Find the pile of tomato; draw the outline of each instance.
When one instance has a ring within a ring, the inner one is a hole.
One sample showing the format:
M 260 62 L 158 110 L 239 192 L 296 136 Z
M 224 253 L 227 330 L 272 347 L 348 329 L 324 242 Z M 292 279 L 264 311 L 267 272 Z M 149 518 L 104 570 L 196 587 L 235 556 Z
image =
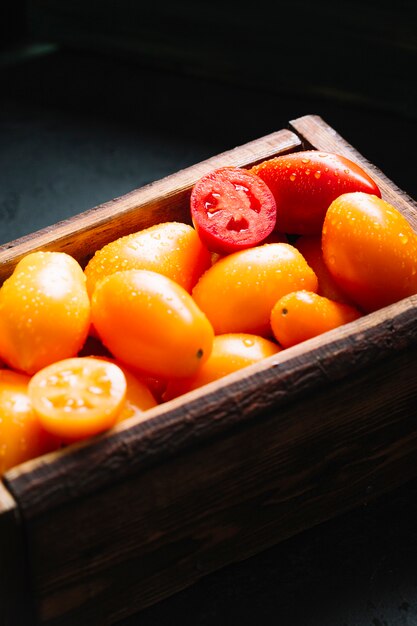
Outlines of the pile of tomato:
M 230 167 L 214 170 L 194 184 L 190 199 L 190 224 L 165 222 L 112 241 L 96 252 L 85 268 L 64 252 L 33 252 L 22 259 L 0 289 L 0 416 L 0 473 L 28 459 L 101 432 L 125 418 L 142 416 L 146 410 L 290 347 L 417 292 L 417 236 L 403 215 L 382 199 L 379 188 L 364 170 L 343 156 L 309 150 L 267 160 L 249 169 Z

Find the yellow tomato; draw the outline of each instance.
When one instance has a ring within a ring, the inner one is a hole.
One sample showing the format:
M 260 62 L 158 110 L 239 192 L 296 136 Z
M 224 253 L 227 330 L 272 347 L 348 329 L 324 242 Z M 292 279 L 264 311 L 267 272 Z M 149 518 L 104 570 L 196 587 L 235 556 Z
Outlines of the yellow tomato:
M 371 312 L 417 293 L 417 236 L 410 224 L 400 211 L 377 196 L 357 192 L 340 195 L 329 207 L 324 221 L 322 237 L 323 258 L 334 280 L 353 301 L 366 312 Z
M 262 337 L 250 334 L 230 334 L 218 335 L 214 339 L 212 352 L 206 362 L 202 365 L 194 376 L 189 378 L 169 381 L 163 399 L 168 400 L 187 392 L 200 387 L 240 369 L 257 362 L 280 351 L 280 347 L 274 342 Z
M 189 292 L 200 276 L 211 263 L 211 255 L 201 242 L 194 228 L 187 224 L 176 222 L 164 222 L 138 232 L 116 239 L 97 251 L 85 268 L 88 292 L 92 296 L 96 283 L 101 279 L 118 271 L 133 269 L 145 269 L 163 274 L 178 283 Z
M 0 356 L 11 368 L 31 374 L 55 361 L 76 355 L 81 348 L 88 333 L 90 322 L 90 303 L 86 289 L 84 273 L 76 260 L 66 253 L 56 252 L 35 252 L 29 254 L 20 261 L 12 274 L 4 283 L 0 290 Z
M 59 441 L 44 430 L 32 406 L 28 393 L 29 376 L 9 370 L 0 370 L 0 476 L 9 469 L 21 463 L 53 450 L 59 447 Z
M 123 371 L 115 364 L 104 360 L 87 357 L 77 357 L 56 362 L 38 371 L 31 379 L 28 387 L 29 397 L 43 427 L 50 433 L 70 442 L 97 434 L 113 426 L 125 402 L 127 383 Z
M 362 314 L 356 307 L 324 297 L 312 292 L 304 291 L 297 291 L 286 295 L 278 300 L 271 312 L 271 326 L 275 337 L 283 348 L 287 348 L 359 318 Z
M 166 378 L 192 375 L 211 353 L 214 334 L 210 323 L 186 290 L 172 280 L 160 274 L 146 270 L 127 270 L 110 275 L 98 283 L 92 297 L 92 321 L 104 344 L 117 359 L 152 376 Z
M 299 251 L 294 247 L 285 243 L 272 243 L 231 254 L 219 260 L 207 270 L 199 280 L 192 293 L 195 300 L 200 308 L 207 316 L 213 326 L 216 334 L 233 333 L 250 333 L 266 336 L 271 334 L 270 321 L 270 313 L 276 301 L 285 294 L 298 289 L 307 289 L 315 292 L 318 286 L 316 276 Z
M 157 402 L 148 386 L 139 378 L 135 374 L 135 373 L 119 361 L 103 356 L 91 357 L 114 363 L 123 371 L 126 379 L 126 394 L 125 401 L 116 419 L 116 423 L 134 416 L 138 416 L 147 410 L 157 405 Z

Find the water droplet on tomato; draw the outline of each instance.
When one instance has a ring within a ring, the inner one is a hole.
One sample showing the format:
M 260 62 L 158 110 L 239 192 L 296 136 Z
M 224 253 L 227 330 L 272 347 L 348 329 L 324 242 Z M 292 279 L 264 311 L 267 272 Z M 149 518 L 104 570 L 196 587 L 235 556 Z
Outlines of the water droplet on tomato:
M 305 171 L 306 175 L 309 175 L 311 172 L 311 170 L 307 168 Z
M 248 347 L 250 347 L 254 345 L 254 340 L 250 338 L 245 338 L 243 341 L 244 345 Z
M 317 179 L 319 179 L 321 176 L 321 172 L 322 171 L 318 170 L 314 173 L 314 177 Z
M 399 233 L 399 237 L 402 244 L 407 244 L 408 240 L 408 238 L 405 234 L 401 233 Z
M 310 159 L 308 158 L 304 158 L 303 157 L 302 162 L 306 164 L 310 162 Z
M 292 181 L 293 182 L 296 178 L 296 174 L 294 173 L 293 172 L 290 176 L 290 181 Z

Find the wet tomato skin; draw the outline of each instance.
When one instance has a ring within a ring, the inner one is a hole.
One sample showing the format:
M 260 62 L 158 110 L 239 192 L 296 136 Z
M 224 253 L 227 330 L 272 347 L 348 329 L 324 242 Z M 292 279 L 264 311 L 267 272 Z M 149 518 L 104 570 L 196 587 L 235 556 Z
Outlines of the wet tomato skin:
M 89 357 L 113 363 L 121 369 L 126 379 L 126 394 L 124 404 L 119 412 L 115 424 L 132 417 L 139 417 L 149 409 L 156 406 L 157 402 L 148 385 L 135 374 L 134 371 L 121 362 L 106 356 L 93 356 Z
M 142 230 L 119 238 L 107 244 L 97 251 L 85 268 L 85 273 L 87 280 L 87 288 L 91 298 L 97 282 L 106 276 L 116 272 L 132 269 L 145 269 L 163 274 L 176 282 L 190 292 L 200 276 L 211 264 L 211 257 L 209 252 L 203 244 L 194 228 L 187 224 L 179 222 L 163 222 Z
M 115 358 L 145 375 L 157 378 L 191 376 L 211 353 L 214 334 L 211 324 L 187 291 L 170 279 L 160 274 L 146 270 L 126 270 L 107 277 L 98 283 L 92 298 L 92 318 L 94 325 L 104 344 Z
M 81 267 L 74 258 L 64 252 L 35 252 L 27 255 L 18 263 L 13 273 L 3 284 L 0 290 L 0 356 L 11 368 L 31 374 L 57 360 L 75 356 L 84 344 L 90 325 L 90 303 L 86 288 L 84 272 Z
M 340 286 L 335 280 L 324 262 L 322 248 L 322 236 L 321 235 L 304 235 L 299 237 L 296 241 L 294 245 L 299 250 L 315 273 L 318 279 L 318 289 L 317 293 L 330 299 L 348 304 L 353 304 L 351 300 L 342 290 Z
M 271 325 L 274 336 L 283 348 L 288 348 L 301 342 L 316 336 L 359 318 L 363 315 L 357 308 L 343 303 L 334 301 L 312 292 L 302 290 L 282 296 L 274 306 L 271 313 Z
M 60 444 L 59 440 L 48 433 L 42 427 L 38 417 L 33 408 L 28 393 L 29 376 L 18 372 L 2 369 L 0 373 L 0 476 L 9 469 L 21 463 L 58 448 Z
M 298 250 L 293 245 L 282 243 L 273 243 L 259 246 L 231 254 L 217 261 L 199 280 L 193 291 L 193 296 L 198 305 L 205 313 L 213 326 L 216 335 L 228 333 L 250 333 L 263 336 L 270 336 L 270 314 L 273 306 L 278 299 L 287 293 L 299 289 L 317 290 L 317 277 Z
M 124 373 L 117 365 L 102 359 L 87 357 L 76 357 L 55 362 L 40 370 L 31 379 L 28 386 L 29 397 L 42 426 L 46 431 L 68 443 L 98 434 L 112 427 L 124 405 L 127 385 Z
M 166 401 L 214 381 L 279 352 L 281 348 L 274 342 L 256 335 L 241 333 L 219 335 L 214 338 L 212 351 L 206 362 L 202 365 L 194 376 L 189 378 L 168 381 L 167 387 L 163 397 Z
M 410 224 L 396 208 L 378 197 L 362 193 L 352 193 L 342 195 L 334 201 L 327 212 L 323 227 L 322 244 L 324 260 L 334 279 L 355 303 L 366 312 L 370 312 L 417 293 L 417 237 Z
M 201 239 L 210 251 L 221 254 L 225 254 L 257 245 L 265 239 L 274 229 L 276 218 L 276 206 L 274 198 L 268 187 L 259 177 L 244 169 L 232 167 L 225 167 L 214 170 L 197 181 L 192 190 L 190 202 L 192 221 Z
M 255 166 L 250 170 L 263 179 L 273 193 L 276 202 L 277 212 L 276 228 L 286 233 L 303 235 L 320 234 L 326 212 L 332 201 L 341 194 L 356 191 L 381 196 L 379 188 L 369 175 L 357 164 L 341 155 L 317 151 L 305 151 L 280 156 L 265 161 Z

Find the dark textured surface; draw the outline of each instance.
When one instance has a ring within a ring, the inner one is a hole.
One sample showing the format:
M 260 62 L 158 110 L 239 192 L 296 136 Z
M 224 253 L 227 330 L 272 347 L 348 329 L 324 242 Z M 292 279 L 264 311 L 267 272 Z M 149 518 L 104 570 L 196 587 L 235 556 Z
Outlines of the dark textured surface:
M 134 64 L 118 62 L 110 58 L 63 51 L 33 58 L 1 67 L 0 138 L 0 244 L 74 214 L 227 149 L 282 128 L 291 119 L 309 113 L 317 113 L 410 195 L 417 196 L 414 161 L 403 157 L 412 153 L 416 129 L 415 122 L 402 116 L 350 105 L 323 98 L 300 98 L 231 86 L 220 82 L 149 70 Z
M 415 143 L 415 123 L 401 115 L 324 98 L 306 99 L 254 91 L 217 82 L 147 70 L 136 65 L 65 51 L 1 67 L 0 136 L 0 244 L 42 227 L 224 150 L 282 127 L 289 119 L 308 113 L 318 113 L 344 137 L 410 195 L 417 196 L 413 150 Z M 260 555 L 211 575 L 191 588 L 125 621 L 122 626 L 184 624 L 203 626 L 238 624 L 281 624 L 285 626 L 405 626 L 417 624 L 417 486 L 414 482 L 369 505 L 301 534 Z

